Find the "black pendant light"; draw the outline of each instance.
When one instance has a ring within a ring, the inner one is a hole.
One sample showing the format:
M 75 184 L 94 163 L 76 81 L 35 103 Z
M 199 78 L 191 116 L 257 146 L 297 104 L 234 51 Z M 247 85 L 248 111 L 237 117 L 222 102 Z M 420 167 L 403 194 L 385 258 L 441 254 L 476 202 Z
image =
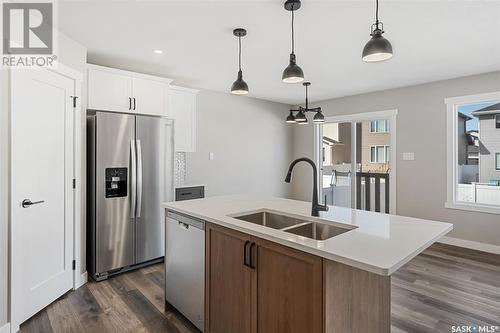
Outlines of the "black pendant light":
M 384 33 L 383 27 L 383 23 L 379 21 L 378 14 L 379 7 L 378 0 L 376 0 L 376 19 L 375 23 L 371 26 L 371 32 L 370 36 L 372 36 L 371 40 L 366 44 L 363 50 L 362 57 L 363 61 L 368 62 L 377 62 L 387 60 L 393 57 L 392 47 L 391 43 L 381 35 Z
M 248 87 L 247 83 L 243 80 L 241 66 L 241 38 L 245 36 L 246 36 L 247 33 L 245 29 L 241 28 L 238 28 L 233 30 L 233 35 L 237 37 L 238 37 L 238 55 L 239 55 L 238 59 L 239 69 L 237 79 L 232 85 L 231 89 L 231 93 L 235 94 L 240 95 L 248 94 Z
M 312 84 L 309 82 L 303 82 L 303 86 L 305 87 L 306 93 L 305 103 L 305 107 L 299 107 L 299 109 L 291 109 L 289 114 L 286 119 L 286 123 L 308 124 L 308 120 L 306 116 L 306 112 L 314 112 L 315 114 L 313 118 L 313 123 L 322 123 L 325 121 L 322 112 L 321 107 L 309 108 L 308 103 L 308 87 Z M 296 112 L 296 115 L 293 113 Z
M 287 0 L 284 5 L 284 8 L 289 11 L 291 11 L 291 52 L 288 67 L 285 68 L 282 75 L 282 81 L 286 83 L 298 83 L 304 81 L 304 74 L 302 70 L 296 63 L 296 57 L 294 51 L 294 12 L 300 8 L 301 4 L 300 0 Z

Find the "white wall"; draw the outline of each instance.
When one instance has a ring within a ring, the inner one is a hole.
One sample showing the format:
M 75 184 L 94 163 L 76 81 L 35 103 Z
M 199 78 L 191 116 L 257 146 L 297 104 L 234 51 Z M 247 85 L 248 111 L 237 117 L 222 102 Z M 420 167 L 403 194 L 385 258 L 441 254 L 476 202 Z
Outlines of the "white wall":
M 500 245 L 500 215 L 464 211 L 444 208 L 446 197 L 446 110 L 444 98 L 449 97 L 500 91 L 500 71 L 484 74 L 377 92 L 346 97 L 315 103 L 315 106 L 320 105 L 327 116 L 348 114 L 393 109 L 398 109 L 397 122 L 397 151 L 391 154 L 397 158 L 397 214 L 421 218 L 438 220 L 453 223 L 455 228 L 449 236 L 479 242 Z M 313 127 L 304 125 L 294 127 L 293 136 L 293 157 L 313 156 Z M 308 170 L 300 176 L 296 175 L 292 192 L 292 197 L 310 201 L 310 172 Z M 415 152 L 415 161 L 402 161 L 402 152 Z
M 8 171 L 10 163 L 9 158 L 9 123 L 10 121 L 8 108 L 9 92 L 9 83 L 6 70 L 0 70 L 0 91 L 1 95 L 0 106 L 0 203 L 0 328 L 8 322 L 8 295 L 9 291 L 8 280 L 8 252 L 9 218 L 9 195 L 8 180 L 9 176 Z M 59 62 L 83 73 L 86 65 L 86 48 L 60 32 L 58 35 L 58 49 L 55 51 L 58 57 Z M 82 95 L 82 100 L 86 100 L 85 95 Z M 85 168 L 82 172 L 84 177 Z
M 290 106 L 246 97 L 207 91 L 201 91 L 198 95 L 198 119 L 197 152 L 186 154 L 187 169 L 186 182 L 191 183 L 203 183 L 207 185 L 207 192 L 208 196 L 239 193 L 262 193 L 280 196 L 288 196 L 288 185 L 283 181 L 290 161 L 290 150 L 291 128 L 284 120 Z M 209 152 L 215 152 L 215 160 L 209 160 Z

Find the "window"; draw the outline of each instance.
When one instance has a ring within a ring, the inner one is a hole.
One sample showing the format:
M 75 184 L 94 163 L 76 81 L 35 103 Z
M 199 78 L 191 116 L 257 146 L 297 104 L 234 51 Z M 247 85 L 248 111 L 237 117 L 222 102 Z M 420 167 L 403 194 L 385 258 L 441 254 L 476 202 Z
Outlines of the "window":
M 370 149 L 370 162 L 373 163 L 385 163 L 389 162 L 390 152 L 390 147 L 381 145 L 379 146 L 371 146 Z
M 389 131 L 389 121 L 387 120 L 376 120 L 370 122 L 370 132 L 373 133 L 388 133 Z
M 500 131 L 495 128 L 500 128 L 500 91 L 491 93 L 449 98 L 445 100 L 447 111 L 447 147 L 448 156 L 447 198 L 446 207 L 451 208 L 500 214 Z

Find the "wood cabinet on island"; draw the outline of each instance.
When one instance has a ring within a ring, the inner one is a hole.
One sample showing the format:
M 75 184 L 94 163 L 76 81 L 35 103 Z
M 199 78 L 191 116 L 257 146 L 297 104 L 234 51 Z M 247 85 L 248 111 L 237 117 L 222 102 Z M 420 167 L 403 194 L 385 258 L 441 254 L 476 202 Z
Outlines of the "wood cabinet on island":
M 452 229 L 451 224 L 331 206 L 328 212 L 322 212 L 318 218 L 309 216 L 310 203 L 278 198 L 247 195 L 215 197 L 190 201 L 164 203 L 165 209 L 188 215 L 205 221 L 205 332 L 220 333 L 230 332 L 253 333 L 281 332 L 285 333 L 304 332 L 319 333 L 361 332 L 390 333 L 391 295 L 391 274 Z

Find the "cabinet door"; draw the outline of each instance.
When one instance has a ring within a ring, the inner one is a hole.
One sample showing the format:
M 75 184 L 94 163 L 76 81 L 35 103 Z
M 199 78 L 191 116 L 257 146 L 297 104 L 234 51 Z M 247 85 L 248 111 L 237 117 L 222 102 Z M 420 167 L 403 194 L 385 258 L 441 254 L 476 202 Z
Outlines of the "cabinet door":
M 250 236 L 215 225 L 206 224 L 206 299 L 205 332 L 222 333 L 236 332 L 241 333 L 249 333 L 251 329 L 251 280 L 252 270 L 244 264 L 244 247 Z
M 88 109 L 124 112 L 132 112 L 131 108 L 132 86 L 132 79 L 127 76 L 102 70 L 89 69 L 88 74 Z
M 323 280 L 322 273 L 322 258 L 260 239 L 253 239 L 257 246 L 253 248 L 252 262 L 256 267 L 253 284 L 257 286 L 256 298 L 257 320 L 257 332 L 290 333 L 321 333 L 323 327 L 322 284 Z
M 196 149 L 196 93 L 174 89 L 170 89 L 170 101 L 169 114 L 175 121 L 175 143 L 176 151 L 187 152 L 194 152 Z
M 138 78 L 133 78 L 132 84 L 133 90 L 133 98 L 136 98 L 133 102 L 133 111 L 136 113 L 152 115 L 167 116 L 167 108 L 165 95 L 166 95 L 168 88 L 168 84 L 157 81 Z

